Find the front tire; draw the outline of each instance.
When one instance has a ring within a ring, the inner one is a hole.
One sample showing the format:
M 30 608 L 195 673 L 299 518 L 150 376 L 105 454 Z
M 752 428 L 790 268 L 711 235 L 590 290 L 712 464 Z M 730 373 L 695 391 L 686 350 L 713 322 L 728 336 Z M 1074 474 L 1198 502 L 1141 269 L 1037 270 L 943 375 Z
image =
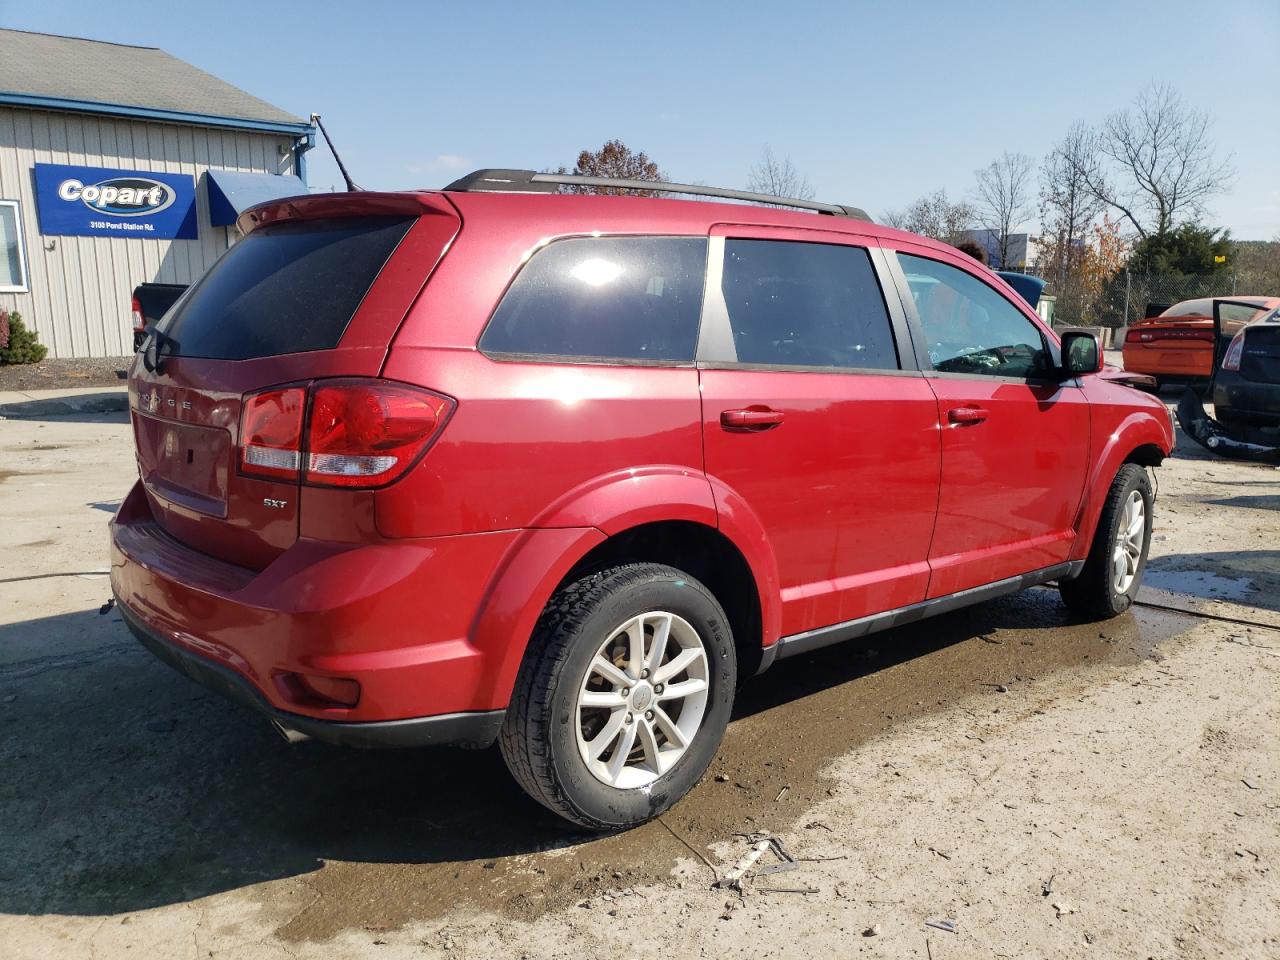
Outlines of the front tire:
M 1059 591 L 1064 603 L 1074 612 L 1091 618 L 1107 619 L 1123 613 L 1132 605 L 1140 585 L 1150 545 L 1153 516 L 1153 497 L 1149 475 L 1144 468 L 1136 464 L 1124 464 L 1118 473 L 1108 493 L 1089 554 L 1082 572 L 1074 580 L 1059 582 Z
M 551 599 L 535 627 L 503 725 L 499 744 L 509 769 L 525 791 L 555 813 L 585 828 L 611 830 L 633 827 L 660 815 L 697 784 L 718 749 L 729 719 L 736 683 L 736 656 L 731 630 L 720 604 L 704 585 L 673 567 L 638 563 L 609 568 L 586 576 L 560 589 Z

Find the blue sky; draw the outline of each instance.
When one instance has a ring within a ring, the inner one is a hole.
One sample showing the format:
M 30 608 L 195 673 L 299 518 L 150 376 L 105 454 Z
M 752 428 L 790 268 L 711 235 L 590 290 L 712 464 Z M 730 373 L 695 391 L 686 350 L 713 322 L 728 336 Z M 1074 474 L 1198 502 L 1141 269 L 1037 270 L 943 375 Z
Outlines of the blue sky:
M 91 3 L 2 1 L 3 26 L 157 46 L 292 112 L 321 112 L 357 182 L 369 188 L 435 187 L 472 168 L 571 166 L 579 150 L 615 137 L 649 153 L 673 179 L 741 187 L 766 143 L 810 178 L 820 198 L 864 206 L 875 216 L 941 187 L 954 198 L 971 194 L 974 170 L 1008 149 L 1041 157 L 1074 120 L 1098 121 L 1153 81 L 1170 81 L 1195 107 L 1212 112 L 1220 152 L 1234 154 L 1235 181 L 1211 206 L 1212 219 L 1245 240 L 1280 236 L 1280 101 L 1275 57 L 1280 50 L 1280 3 L 1274 2 L 946 3 L 631 3 L 620 13 L 607 3 L 428 3 L 338 2 Z M 341 184 L 326 150 L 309 155 L 312 185 Z

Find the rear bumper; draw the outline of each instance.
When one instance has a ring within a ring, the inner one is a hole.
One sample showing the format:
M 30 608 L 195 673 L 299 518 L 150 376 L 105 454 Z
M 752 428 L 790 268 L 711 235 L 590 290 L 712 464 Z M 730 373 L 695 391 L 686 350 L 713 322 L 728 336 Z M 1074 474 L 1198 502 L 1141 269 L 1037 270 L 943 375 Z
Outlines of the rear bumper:
M 237 567 L 195 551 L 165 534 L 156 524 L 141 488 L 136 485 L 111 523 L 111 586 L 128 626 L 148 649 L 198 682 L 270 716 L 290 730 L 333 742 L 396 745 L 449 742 L 482 743 L 496 732 L 510 692 L 496 681 L 509 650 L 481 648 L 470 641 L 472 626 L 517 531 L 359 544 L 300 539 L 261 572 Z M 359 697 L 350 707 L 316 695 L 306 680 L 355 680 Z
M 1220 419 L 1223 411 L 1239 419 L 1280 425 L 1280 383 L 1268 383 L 1248 380 L 1231 371 L 1220 371 L 1215 381 L 1213 402 Z
M 446 744 L 486 748 L 496 740 L 505 715 L 503 710 L 452 714 L 386 721 L 350 722 L 319 719 L 275 709 L 247 679 L 233 670 L 192 652 L 150 630 L 122 605 L 123 620 L 139 642 L 160 660 L 199 684 L 266 717 L 286 733 L 343 746 L 370 748 L 378 747 L 401 748 Z
M 1212 372 L 1212 353 L 1207 343 L 1204 350 L 1187 348 L 1160 349 L 1155 347 L 1131 346 L 1127 344 L 1122 349 L 1124 370 L 1150 375 L 1167 382 L 1190 382 L 1208 379 Z
M 1248 380 L 1233 371 L 1219 371 L 1213 390 L 1215 418 L 1229 426 L 1239 425 L 1247 429 L 1249 436 L 1239 438 L 1251 442 L 1272 445 L 1280 444 L 1280 383 L 1267 383 Z

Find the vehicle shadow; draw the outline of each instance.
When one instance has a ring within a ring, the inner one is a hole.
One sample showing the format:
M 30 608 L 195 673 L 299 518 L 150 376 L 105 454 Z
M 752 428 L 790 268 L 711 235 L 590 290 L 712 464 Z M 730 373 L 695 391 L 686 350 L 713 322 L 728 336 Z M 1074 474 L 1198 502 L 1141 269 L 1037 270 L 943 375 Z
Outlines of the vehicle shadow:
M 2 625 L 0 635 L 0 913 L 98 915 L 146 909 L 317 871 L 329 861 L 417 868 L 416 883 L 428 899 L 460 895 L 459 870 L 473 869 L 477 884 L 492 883 L 495 858 L 578 846 L 566 869 L 584 870 L 592 849 L 629 863 L 669 835 L 656 825 L 602 841 L 569 827 L 518 791 L 496 750 L 356 751 L 309 743 L 289 747 L 263 720 L 201 689 L 153 659 L 129 638 L 117 612 L 94 610 Z M 756 811 L 775 818 L 794 808 L 774 802 L 777 788 L 763 780 L 753 794 L 751 778 L 777 760 L 791 784 L 817 783 L 828 762 L 892 723 L 994 687 L 1115 655 L 1136 656 L 1186 627 L 1186 620 L 1140 621 L 1130 614 L 1107 625 L 1072 623 L 1052 590 L 1035 590 L 781 663 L 741 691 L 729 735 L 713 769 L 733 771 L 737 786 L 709 777 L 673 814 L 696 844 L 728 836 Z M 678 850 L 666 856 L 654 879 L 664 878 Z M 553 889 L 550 875 L 531 882 L 521 872 L 517 880 Z M 562 896 L 571 896 L 578 875 L 565 878 Z

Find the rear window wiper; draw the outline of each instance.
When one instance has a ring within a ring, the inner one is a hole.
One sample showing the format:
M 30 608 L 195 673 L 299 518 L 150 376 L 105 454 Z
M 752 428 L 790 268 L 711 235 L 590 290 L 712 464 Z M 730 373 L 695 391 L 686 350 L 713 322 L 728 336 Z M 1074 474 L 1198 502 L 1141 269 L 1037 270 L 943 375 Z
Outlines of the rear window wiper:
M 162 373 L 163 355 L 178 345 L 177 341 L 162 332 L 154 324 L 146 329 L 149 337 L 142 355 L 143 364 L 149 373 Z

